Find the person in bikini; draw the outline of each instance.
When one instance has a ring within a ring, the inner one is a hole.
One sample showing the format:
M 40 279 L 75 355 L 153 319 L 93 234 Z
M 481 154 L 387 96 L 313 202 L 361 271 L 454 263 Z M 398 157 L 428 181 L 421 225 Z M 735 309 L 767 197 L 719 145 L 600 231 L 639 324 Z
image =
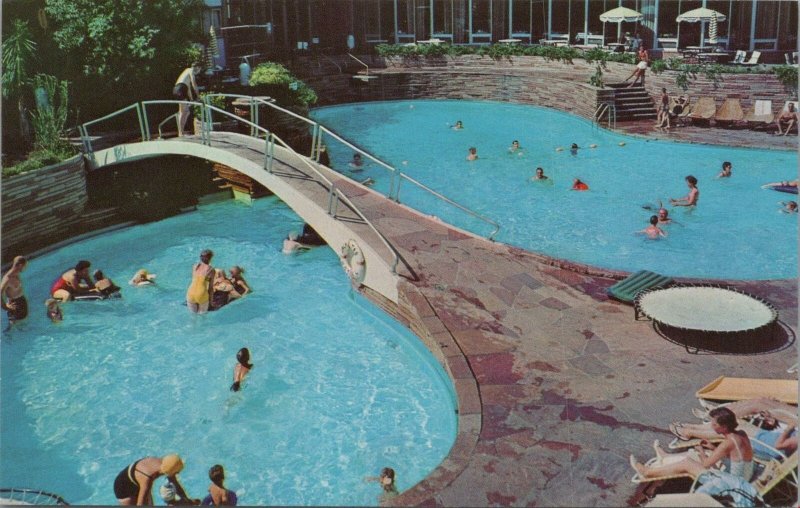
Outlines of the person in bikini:
M 27 259 L 22 256 L 16 256 L 13 261 L 10 269 L 4 274 L 0 283 L 0 303 L 2 307 L 7 313 L 10 327 L 16 322 L 25 319 L 28 313 L 28 306 L 20 277 L 20 273 L 24 270 L 27 265 Z
M 208 311 L 209 305 L 212 300 L 214 290 L 212 282 L 214 271 L 209 264 L 214 254 L 211 250 L 205 249 L 200 254 L 200 262 L 194 265 L 192 269 L 192 282 L 187 290 L 186 297 L 187 305 L 191 313 L 204 313 Z
M 243 278 L 244 270 L 242 267 L 236 265 L 230 268 L 230 277 L 229 279 L 233 285 L 235 292 L 242 296 L 243 296 L 251 292 L 251 289 L 245 279 Z
M 178 494 L 190 504 L 199 505 L 200 499 L 190 499 L 176 477 L 184 467 L 183 461 L 178 455 L 172 454 L 162 458 L 154 457 L 145 457 L 129 465 L 118 474 L 114 482 L 114 493 L 120 505 L 153 506 L 152 488 L 156 479 L 165 475 L 171 483 L 175 485 Z
M 677 199 L 670 198 L 670 203 L 674 206 L 684 206 L 688 207 L 692 206 L 696 206 L 699 198 L 699 190 L 697 187 L 697 179 L 691 175 L 687 175 L 685 179 L 690 190 L 686 197 Z
M 80 260 L 74 268 L 63 273 L 52 285 L 50 291 L 52 297 L 65 302 L 74 299 L 75 296 L 90 294 L 98 294 L 93 281 L 89 273 L 91 263 L 86 260 Z

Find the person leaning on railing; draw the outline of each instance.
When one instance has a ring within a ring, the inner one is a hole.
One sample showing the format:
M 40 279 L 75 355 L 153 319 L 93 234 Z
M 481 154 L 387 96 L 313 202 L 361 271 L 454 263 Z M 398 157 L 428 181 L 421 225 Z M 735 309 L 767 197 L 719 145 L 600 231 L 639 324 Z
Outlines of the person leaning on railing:
M 192 66 L 183 70 L 176 81 L 173 91 L 173 95 L 176 100 L 183 101 L 194 101 L 198 96 L 198 90 L 196 80 L 196 76 L 200 74 L 201 68 L 200 63 L 195 62 Z M 179 104 L 178 135 L 182 136 L 185 127 L 191 113 L 191 107 L 187 104 Z

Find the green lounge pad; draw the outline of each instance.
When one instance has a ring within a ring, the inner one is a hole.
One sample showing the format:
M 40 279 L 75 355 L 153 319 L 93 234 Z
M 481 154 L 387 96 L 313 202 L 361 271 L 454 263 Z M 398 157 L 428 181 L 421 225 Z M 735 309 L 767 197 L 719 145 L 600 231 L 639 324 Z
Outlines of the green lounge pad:
M 620 281 L 607 289 L 607 294 L 616 299 L 628 303 L 632 303 L 639 292 L 650 289 L 666 287 L 675 281 L 671 278 L 645 270 L 641 270 Z

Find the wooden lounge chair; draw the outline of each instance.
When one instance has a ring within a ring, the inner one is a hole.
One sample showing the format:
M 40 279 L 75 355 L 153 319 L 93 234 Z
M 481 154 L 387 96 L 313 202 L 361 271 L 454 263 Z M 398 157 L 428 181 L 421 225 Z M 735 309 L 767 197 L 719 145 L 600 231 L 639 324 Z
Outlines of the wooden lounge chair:
M 630 275 L 607 289 L 607 294 L 616 299 L 626 303 L 632 303 L 639 292 L 643 290 L 665 287 L 673 283 L 673 279 L 656 273 L 645 270 L 641 270 Z
M 700 97 L 692 109 L 692 111 L 688 116 L 692 121 L 699 120 L 709 121 L 716 113 L 716 103 L 714 98 L 710 97 Z
M 713 118 L 717 122 L 735 122 L 743 120 L 744 114 L 739 98 L 726 98 L 722 105 L 717 110 Z
M 681 507 L 724 507 L 724 505 L 709 495 L 701 493 L 679 493 L 677 494 L 658 494 L 650 501 L 644 505 L 647 508 L 666 508 L 670 507 L 674 508 Z
M 749 60 L 740 63 L 740 65 L 749 66 L 755 66 L 757 65 L 761 55 L 761 51 L 753 51 Z
M 702 405 L 707 401 L 733 401 L 754 399 L 764 397 L 772 398 L 796 406 L 798 402 L 798 380 L 740 378 L 720 376 L 696 392 L 696 396 Z
M 762 126 L 765 124 L 772 124 L 774 120 L 775 116 L 772 111 L 772 100 L 756 100 L 751 110 L 745 115 L 744 120 L 752 127 Z

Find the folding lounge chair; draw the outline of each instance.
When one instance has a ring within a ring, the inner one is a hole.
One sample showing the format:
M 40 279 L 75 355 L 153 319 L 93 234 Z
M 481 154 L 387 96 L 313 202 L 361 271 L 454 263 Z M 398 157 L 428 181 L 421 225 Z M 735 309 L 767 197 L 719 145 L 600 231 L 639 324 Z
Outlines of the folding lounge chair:
M 696 392 L 696 396 L 702 405 L 708 401 L 728 401 L 747 400 L 765 397 L 772 398 L 795 406 L 798 402 L 798 380 L 743 378 L 721 376 Z
M 737 50 L 735 54 L 734 58 L 731 62 L 731 64 L 740 64 L 744 62 L 746 56 L 746 52 L 742 50 Z
M 716 114 L 716 106 L 715 99 L 711 97 L 700 97 L 688 117 L 693 120 L 703 120 L 708 121 Z
M 716 112 L 713 118 L 718 122 L 735 122 L 743 120 L 744 115 L 739 98 L 727 98 Z
M 772 459 L 764 466 L 754 479 L 750 482 L 760 497 L 763 498 L 785 480 L 790 483 L 792 488 L 788 489 L 791 493 L 786 501 L 789 501 L 784 505 L 792 505 L 797 501 L 794 498 L 794 489 L 797 485 L 797 478 L 798 456 L 796 451 L 793 454 L 783 460 Z M 690 490 L 691 494 L 695 492 L 699 485 L 696 479 Z
M 766 124 L 772 124 L 774 120 L 775 116 L 772 111 L 772 100 L 756 100 L 751 110 L 745 115 L 744 120 L 752 127 L 762 126 Z
M 761 51 L 753 51 L 749 60 L 746 61 L 741 63 L 741 65 L 750 66 L 755 66 L 757 65 L 761 55 Z
M 643 477 L 637 471 L 633 476 L 631 480 L 634 483 L 644 483 L 681 478 L 690 478 L 695 481 L 698 479 L 688 473 L 683 473 L 672 475 Z M 648 460 L 644 465 L 646 467 L 651 467 L 664 465 L 679 462 L 685 458 L 686 454 L 668 454 L 661 459 L 654 457 Z M 698 457 L 697 453 L 693 450 L 689 450 L 689 455 L 694 458 Z
M 682 112 L 675 116 L 674 121 L 675 119 L 675 125 L 685 125 L 689 120 L 691 114 L 695 106 L 688 100 L 682 111 Z
M 701 493 L 682 493 L 678 494 L 658 494 L 650 501 L 644 505 L 647 508 L 690 507 L 724 507 L 724 505 L 709 495 Z
M 639 292 L 643 290 L 665 287 L 673 283 L 674 279 L 645 270 L 641 270 L 630 275 L 607 289 L 607 294 L 616 299 L 626 303 L 632 303 Z

